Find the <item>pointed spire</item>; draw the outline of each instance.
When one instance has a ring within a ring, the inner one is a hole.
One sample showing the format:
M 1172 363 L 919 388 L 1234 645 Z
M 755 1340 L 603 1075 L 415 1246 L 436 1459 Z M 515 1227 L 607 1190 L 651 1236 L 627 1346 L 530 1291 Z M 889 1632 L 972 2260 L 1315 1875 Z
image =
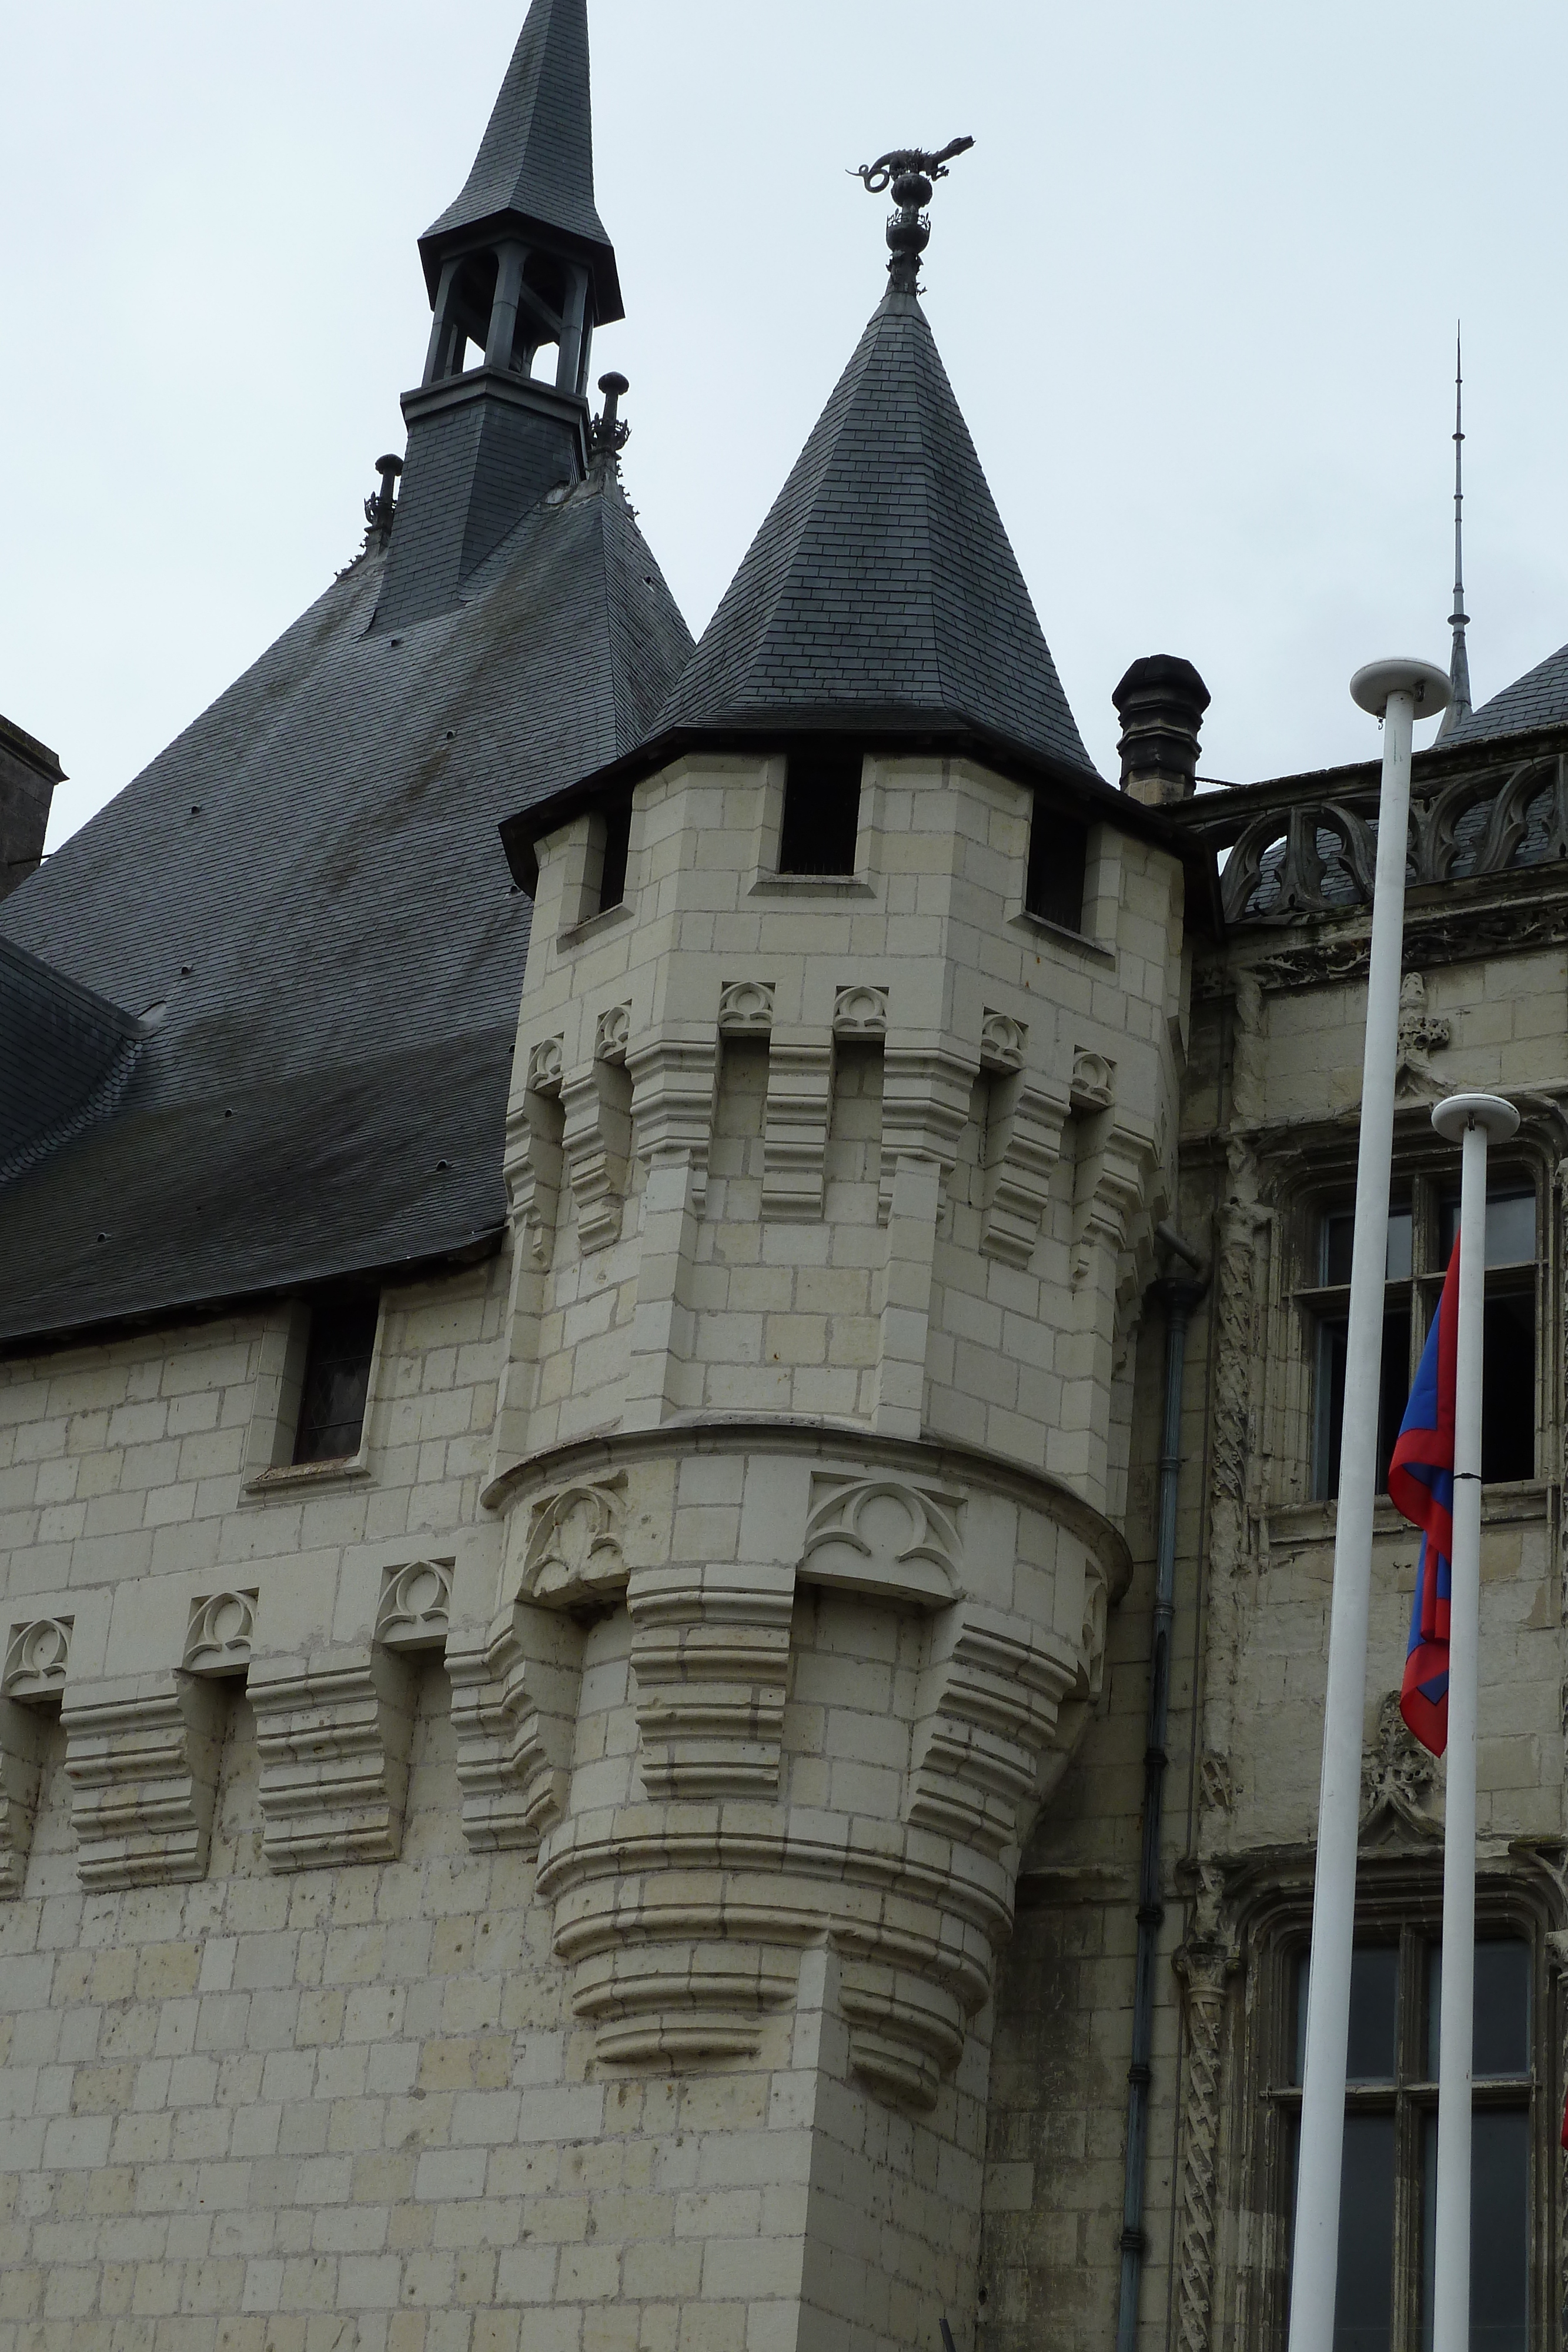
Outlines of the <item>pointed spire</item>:
M 977 454 L 918 299 L 894 284 L 888 289 L 654 729 L 733 736 L 800 730 L 987 740 L 1094 775 Z
M 455 248 L 498 243 L 504 236 L 531 242 L 530 231 L 556 252 L 567 251 L 588 262 L 591 273 L 593 317 L 601 325 L 623 317 L 613 247 L 597 212 L 594 194 L 587 0 L 533 0 L 470 173 L 462 192 L 419 240 L 433 303 L 438 291 L 443 264 Z
M 1450 620 L 1452 641 L 1450 667 L 1451 698 L 1438 731 L 1438 740 L 1452 733 L 1471 713 L 1471 701 L 1466 636 L 1469 617 L 1464 607 L 1462 550 L 1462 347 L 1459 325 L 1456 329 L 1456 395 L 1454 520 L 1455 552 L 1454 604 Z

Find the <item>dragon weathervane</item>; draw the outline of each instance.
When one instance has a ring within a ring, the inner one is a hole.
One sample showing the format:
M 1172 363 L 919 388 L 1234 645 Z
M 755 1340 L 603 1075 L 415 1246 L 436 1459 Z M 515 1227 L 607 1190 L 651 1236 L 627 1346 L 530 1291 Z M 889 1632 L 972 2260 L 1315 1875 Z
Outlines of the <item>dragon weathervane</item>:
M 891 253 L 888 272 L 895 291 L 916 294 L 921 258 L 930 236 L 930 222 L 923 209 L 930 201 L 935 182 L 947 175 L 948 162 L 975 145 L 973 138 L 961 136 L 935 154 L 915 149 L 891 151 L 871 164 L 860 167 L 857 173 L 868 193 L 878 194 L 889 189 L 898 209 L 888 220 L 885 237 Z

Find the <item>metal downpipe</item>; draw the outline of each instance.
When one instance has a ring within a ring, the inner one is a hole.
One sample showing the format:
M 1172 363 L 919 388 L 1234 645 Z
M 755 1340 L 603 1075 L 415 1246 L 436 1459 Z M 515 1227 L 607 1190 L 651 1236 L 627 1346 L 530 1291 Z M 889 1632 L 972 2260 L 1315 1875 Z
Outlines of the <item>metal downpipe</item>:
M 1158 1237 L 1200 1277 L 1190 1281 L 1166 1279 L 1153 1286 L 1166 1308 L 1166 1336 L 1158 1498 L 1156 1571 L 1147 1706 L 1132 2054 L 1129 2067 L 1123 2222 L 1116 2352 L 1134 2352 L 1145 2244 L 1144 2223 L 1157 1938 L 1163 1920 L 1160 1855 L 1169 1697 L 1181 1404 L 1187 1332 L 1191 1313 L 1207 1286 L 1200 1255 L 1167 1225 L 1161 1225 Z

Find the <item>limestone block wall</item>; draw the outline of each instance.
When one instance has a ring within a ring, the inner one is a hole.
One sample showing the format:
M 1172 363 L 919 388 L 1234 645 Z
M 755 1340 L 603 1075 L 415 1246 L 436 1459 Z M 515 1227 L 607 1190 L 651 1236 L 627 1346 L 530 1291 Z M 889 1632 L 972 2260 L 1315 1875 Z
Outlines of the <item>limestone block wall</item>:
M 637 788 L 624 904 L 591 916 L 595 818 L 581 816 L 539 845 L 540 876 L 514 1073 L 508 1168 L 520 1248 L 495 1466 L 604 1426 L 653 1426 L 672 1415 L 725 1409 L 831 1415 L 907 1439 L 931 1429 L 1052 1472 L 1103 1507 L 1124 1495 L 1130 1339 L 1152 1259 L 1148 1238 L 1169 1197 L 1185 1008 L 1179 866 L 1108 824 L 1094 829 L 1082 936 L 1022 913 L 1031 793 L 967 761 L 867 759 L 856 876 L 840 882 L 776 873 L 783 759 L 686 758 Z

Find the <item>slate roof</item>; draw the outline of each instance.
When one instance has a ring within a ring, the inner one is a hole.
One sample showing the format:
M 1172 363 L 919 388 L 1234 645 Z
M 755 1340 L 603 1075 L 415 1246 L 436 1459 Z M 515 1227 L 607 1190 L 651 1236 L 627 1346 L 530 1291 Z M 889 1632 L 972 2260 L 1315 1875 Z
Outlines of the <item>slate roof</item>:
M 503 1120 L 530 914 L 497 844 L 497 821 L 635 744 L 691 651 L 691 639 L 617 484 L 602 473 L 528 513 L 475 579 L 465 605 L 395 634 L 368 636 L 386 559 L 367 554 L 139 777 L 0 907 L 0 935 L 104 1003 L 103 1022 L 153 1013 L 120 1099 L 0 1189 L 0 1338 L 37 1335 L 280 1289 L 349 1271 L 395 1268 L 488 1244 L 503 1225 Z
M 1568 648 L 1565 645 L 1461 720 L 1441 739 L 1445 749 L 1568 722 Z
M 533 0 L 469 176 L 460 194 L 425 232 L 419 244 L 433 300 L 443 253 L 509 219 L 520 226 L 536 225 L 580 243 L 594 255 L 598 321 L 606 324 L 624 316 L 612 243 L 597 212 L 593 186 L 589 47 L 585 0 Z
M 141 1026 L 113 1005 L 4 938 L 0 938 L 0 1183 L 45 1153 L 123 1091 L 142 1045 Z
M 982 731 L 1028 754 L 1094 774 L 919 299 L 890 289 L 879 307 L 684 674 L 654 722 L 653 736 L 823 727 L 903 732 Z

